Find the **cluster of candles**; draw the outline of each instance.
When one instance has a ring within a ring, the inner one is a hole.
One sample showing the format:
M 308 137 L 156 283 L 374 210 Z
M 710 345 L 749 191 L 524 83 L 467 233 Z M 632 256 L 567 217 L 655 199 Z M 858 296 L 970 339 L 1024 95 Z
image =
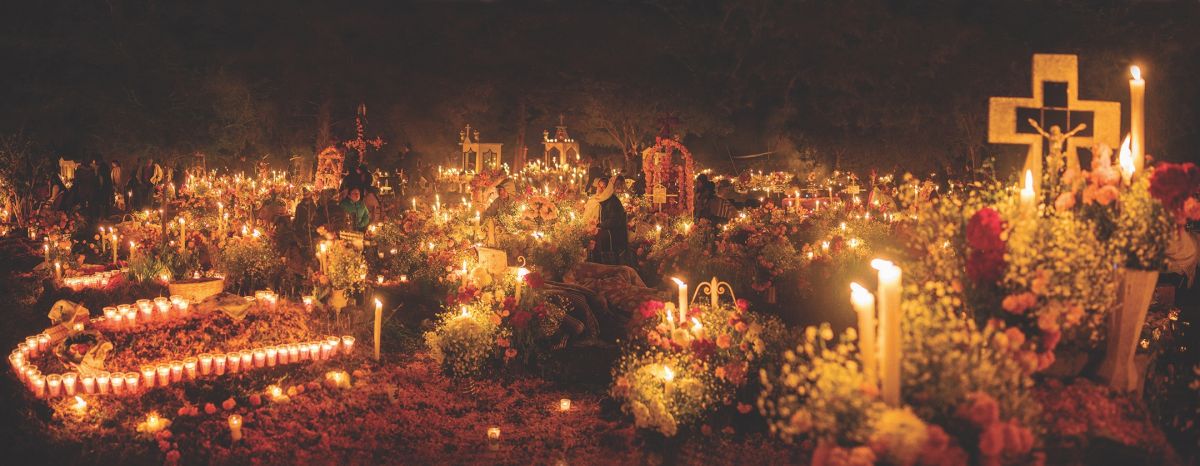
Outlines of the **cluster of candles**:
M 110 270 L 88 275 L 71 277 L 66 277 L 61 280 L 63 285 L 70 288 L 75 291 L 79 291 L 84 288 L 98 288 L 107 286 L 112 278 L 122 272 L 118 270 Z
M 95 374 L 68 373 L 44 375 L 27 360 L 47 350 L 50 340 L 49 334 L 31 337 L 36 344 L 21 343 L 8 359 L 17 376 L 37 398 L 55 398 L 65 396 L 74 396 L 78 393 L 93 395 L 134 395 L 156 387 L 164 387 L 206 376 L 230 374 L 249 371 L 253 369 L 311 361 L 316 362 L 328 360 L 338 354 L 351 355 L 355 339 L 351 336 L 329 336 L 320 340 L 270 346 L 226 353 L 204 354 L 194 357 L 142 366 L 138 372 L 102 372 Z
M 141 299 L 132 304 L 122 304 L 103 308 L 104 315 L 103 319 L 114 327 L 132 327 L 140 322 L 144 323 L 156 320 L 165 320 L 175 316 L 186 315 L 190 305 L 188 300 L 178 295 L 173 295 L 169 297 L 159 297 L 152 299 Z

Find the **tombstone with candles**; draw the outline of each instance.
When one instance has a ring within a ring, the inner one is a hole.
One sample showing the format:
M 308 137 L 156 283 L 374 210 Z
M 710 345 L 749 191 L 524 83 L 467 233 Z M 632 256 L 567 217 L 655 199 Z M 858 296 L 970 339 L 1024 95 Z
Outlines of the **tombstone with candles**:
M 677 138 L 657 137 L 654 145 L 643 151 L 642 157 L 647 189 L 646 193 L 655 209 L 671 214 L 689 214 L 693 211 L 695 171 L 693 158 L 690 152 Z

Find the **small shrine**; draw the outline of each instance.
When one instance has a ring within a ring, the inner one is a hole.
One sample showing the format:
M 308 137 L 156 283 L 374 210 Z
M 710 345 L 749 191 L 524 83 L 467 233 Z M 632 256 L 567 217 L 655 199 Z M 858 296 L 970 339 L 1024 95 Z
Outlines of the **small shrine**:
M 572 159 L 576 161 L 580 160 L 580 147 L 578 141 L 571 138 L 564 123 L 562 114 L 560 117 L 554 136 L 550 136 L 549 131 L 543 131 L 544 159 L 543 163 L 547 166 L 561 165 L 564 166 L 569 164 Z
M 692 212 L 694 204 L 694 161 L 690 152 L 678 139 L 658 136 L 654 144 L 642 152 L 643 170 L 646 179 L 647 195 L 655 209 L 673 214 L 683 214 Z
M 461 166 L 464 171 L 481 172 L 487 169 L 500 169 L 502 157 L 502 143 L 485 143 L 479 142 L 479 130 L 472 130 L 469 124 L 460 133 L 460 139 L 462 147 L 462 158 Z
M 343 166 L 345 158 L 345 154 L 335 146 L 331 145 L 318 154 L 317 159 L 317 165 L 314 182 L 315 189 L 319 191 L 327 189 L 337 189 L 340 184 L 343 171 Z

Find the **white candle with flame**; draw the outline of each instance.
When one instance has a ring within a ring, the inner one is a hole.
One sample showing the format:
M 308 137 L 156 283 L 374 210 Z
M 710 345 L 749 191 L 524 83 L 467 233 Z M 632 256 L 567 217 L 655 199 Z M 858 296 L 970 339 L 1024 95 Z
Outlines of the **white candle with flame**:
M 680 323 L 684 323 L 686 320 L 687 304 L 687 284 L 680 279 L 672 276 L 671 279 L 678 287 L 678 304 L 677 304 L 679 311 Z
M 851 283 L 851 302 L 858 318 L 858 326 L 860 357 L 864 376 L 869 384 L 873 385 L 877 384 L 876 363 L 875 299 L 874 295 L 857 283 Z
M 1127 136 L 1120 147 L 1118 160 L 1120 172 L 1125 185 L 1129 185 L 1137 167 L 1131 148 L 1131 136 Z
M 1135 65 L 1130 68 L 1131 78 L 1129 82 L 1131 97 L 1131 116 L 1130 125 L 1132 141 L 1133 167 L 1137 170 L 1144 170 L 1145 146 L 1145 110 L 1144 106 L 1145 90 L 1145 82 L 1142 78 L 1140 67 Z
M 374 332 L 374 356 L 376 360 L 380 360 L 381 350 L 381 332 L 382 310 L 382 302 L 377 298 L 374 299 L 375 309 Z
M 1034 190 L 1032 171 L 1027 169 L 1024 178 L 1024 185 L 1020 192 L 1020 199 L 1022 210 L 1026 212 L 1032 212 L 1036 210 L 1036 194 Z
M 872 267 L 878 270 L 878 288 L 877 292 L 880 336 L 880 351 L 879 372 L 882 379 L 881 394 L 883 401 L 890 406 L 900 406 L 901 356 L 901 336 L 900 321 L 902 313 L 901 308 L 901 269 L 889 261 L 876 259 L 871 262 Z

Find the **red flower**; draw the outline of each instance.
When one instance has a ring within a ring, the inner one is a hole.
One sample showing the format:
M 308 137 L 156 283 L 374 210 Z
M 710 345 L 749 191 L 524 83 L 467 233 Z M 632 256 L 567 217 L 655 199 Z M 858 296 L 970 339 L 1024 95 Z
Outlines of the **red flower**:
M 524 276 L 525 283 L 529 285 L 533 289 L 538 289 L 545 285 L 545 280 L 543 276 L 538 272 L 530 272 Z
M 982 251 L 1001 250 L 1006 246 L 1000 236 L 1004 228 L 1004 221 L 996 210 L 986 207 L 978 211 L 970 218 L 966 227 L 966 236 L 968 244 L 973 249 Z
M 533 316 L 530 312 L 523 310 L 519 310 L 512 314 L 511 322 L 514 328 L 520 329 L 526 329 Z
M 1003 249 L 994 249 L 990 250 L 974 250 L 970 252 L 966 265 L 966 271 L 969 278 L 976 283 L 993 283 L 997 281 L 1002 277 L 1006 263 L 1004 260 L 1004 253 Z
M 1160 163 L 1151 174 L 1149 191 L 1154 198 L 1159 200 L 1170 212 L 1175 213 L 1181 209 L 1188 198 L 1200 190 L 1200 169 L 1193 163 L 1174 164 L 1168 163 Z
M 644 319 L 649 319 L 662 313 L 665 304 L 661 301 L 651 300 L 642 302 L 638 309 L 638 314 Z

